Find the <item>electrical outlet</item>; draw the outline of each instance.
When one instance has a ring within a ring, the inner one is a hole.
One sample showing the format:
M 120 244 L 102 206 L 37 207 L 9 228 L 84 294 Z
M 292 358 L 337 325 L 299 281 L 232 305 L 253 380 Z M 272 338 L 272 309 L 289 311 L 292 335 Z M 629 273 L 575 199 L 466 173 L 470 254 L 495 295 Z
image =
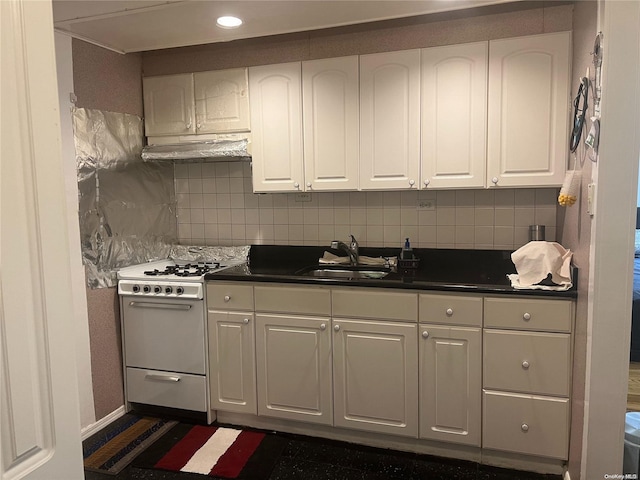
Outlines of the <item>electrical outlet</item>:
M 424 200 L 419 200 L 418 203 L 418 207 L 416 207 L 420 210 L 435 210 L 435 200 L 432 200 L 426 199 Z
M 295 196 L 295 202 L 310 202 L 311 200 L 311 193 L 307 192 L 302 192 L 304 193 L 296 193 Z

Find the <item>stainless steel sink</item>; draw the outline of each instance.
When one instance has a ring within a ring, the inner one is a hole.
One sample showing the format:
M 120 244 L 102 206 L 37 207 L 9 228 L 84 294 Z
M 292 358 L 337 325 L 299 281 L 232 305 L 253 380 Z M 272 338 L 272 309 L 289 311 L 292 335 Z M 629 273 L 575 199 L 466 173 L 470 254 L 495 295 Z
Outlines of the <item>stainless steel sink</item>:
M 384 277 L 389 274 L 391 270 L 385 267 L 357 266 L 341 266 L 319 265 L 305 268 L 297 272 L 297 275 L 320 278 L 330 278 L 351 280 L 364 279 L 379 279 Z

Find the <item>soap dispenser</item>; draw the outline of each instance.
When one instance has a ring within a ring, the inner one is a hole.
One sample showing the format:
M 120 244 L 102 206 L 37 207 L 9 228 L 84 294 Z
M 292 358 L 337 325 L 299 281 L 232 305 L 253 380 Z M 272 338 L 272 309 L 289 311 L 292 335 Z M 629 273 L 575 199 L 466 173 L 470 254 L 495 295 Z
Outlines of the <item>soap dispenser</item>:
M 401 254 L 400 258 L 403 260 L 409 260 L 413 259 L 413 252 L 411 247 L 410 244 L 409 238 L 406 238 L 404 246 L 401 252 Z

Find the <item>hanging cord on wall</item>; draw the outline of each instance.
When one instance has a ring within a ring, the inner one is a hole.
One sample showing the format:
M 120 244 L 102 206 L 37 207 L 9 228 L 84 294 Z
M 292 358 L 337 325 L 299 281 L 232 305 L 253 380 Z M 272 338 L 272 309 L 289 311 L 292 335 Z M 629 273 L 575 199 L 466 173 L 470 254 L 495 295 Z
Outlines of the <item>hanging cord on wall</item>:
M 589 79 L 586 77 L 582 77 L 580 81 L 580 85 L 576 96 L 573 103 L 574 107 L 573 124 L 572 132 L 570 138 L 570 150 L 573 154 L 579 145 L 582 134 L 586 112 L 588 108 Z

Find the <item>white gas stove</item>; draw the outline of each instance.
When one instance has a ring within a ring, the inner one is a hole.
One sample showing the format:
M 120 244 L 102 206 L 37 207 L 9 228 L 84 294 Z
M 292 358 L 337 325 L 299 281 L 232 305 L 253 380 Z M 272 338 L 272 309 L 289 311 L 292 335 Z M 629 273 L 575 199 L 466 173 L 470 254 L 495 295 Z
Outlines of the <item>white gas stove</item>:
M 243 263 L 243 261 L 237 260 L 196 262 L 196 261 L 166 259 L 123 268 L 118 273 L 118 294 L 123 295 L 128 295 L 148 297 L 182 298 L 203 299 L 203 292 L 204 274 L 219 271 Z

